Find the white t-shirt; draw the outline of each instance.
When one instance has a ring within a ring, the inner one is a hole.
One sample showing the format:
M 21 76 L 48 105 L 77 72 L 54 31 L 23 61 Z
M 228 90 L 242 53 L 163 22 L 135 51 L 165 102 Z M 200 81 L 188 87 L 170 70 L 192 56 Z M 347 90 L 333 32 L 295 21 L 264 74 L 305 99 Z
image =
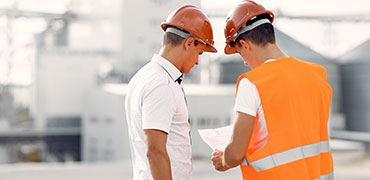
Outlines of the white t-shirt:
M 133 180 L 153 180 L 150 170 L 150 168 L 146 154 L 147 147 L 145 142 L 144 129 L 155 129 L 163 131 L 167 133 L 167 150 L 171 163 L 172 176 L 174 180 L 190 180 L 192 175 L 190 132 L 190 125 L 188 119 L 188 111 L 182 87 L 175 80 L 181 76 L 181 72 L 172 64 L 161 56 L 155 54 L 150 62 L 138 71 L 130 81 L 125 103 L 130 143 L 131 152 L 133 167 Z
M 268 138 L 268 134 L 267 127 L 264 115 L 263 107 L 262 106 L 260 97 L 257 89 L 255 85 L 246 78 L 242 78 L 239 83 L 234 109 L 235 111 L 250 115 L 256 117 L 257 114 L 259 119 L 255 122 L 256 124 L 254 131 L 259 133 L 258 134 L 255 138 L 256 146 L 254 150 L 252 151 L 257 151 L 263 147 L 266 143 Z M 275 60 L 271 59 L 264 62 L 267 63 Z

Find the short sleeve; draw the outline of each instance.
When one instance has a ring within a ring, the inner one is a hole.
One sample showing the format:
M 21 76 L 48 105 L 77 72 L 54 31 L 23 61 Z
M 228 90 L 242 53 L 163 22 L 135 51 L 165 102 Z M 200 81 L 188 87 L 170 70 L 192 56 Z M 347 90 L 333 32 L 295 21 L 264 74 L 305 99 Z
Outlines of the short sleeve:
M 235 102 L 234 110 L 243 113 L 256 117 L 257 112 L 261 102 L 260 99 L 256 86 L 252 83 L 246 78 L 243 78 L 239 83 L 239 85 Z
M 143 95 L 142 104 L 142 116 L 143 124 L 142 122 L 143 129 L 157 129 L 169 133 L 172 120 L 176 110 L 174 94 L 170 86 L 166 84 L 162 85 L 159 85 L 147 93 Z

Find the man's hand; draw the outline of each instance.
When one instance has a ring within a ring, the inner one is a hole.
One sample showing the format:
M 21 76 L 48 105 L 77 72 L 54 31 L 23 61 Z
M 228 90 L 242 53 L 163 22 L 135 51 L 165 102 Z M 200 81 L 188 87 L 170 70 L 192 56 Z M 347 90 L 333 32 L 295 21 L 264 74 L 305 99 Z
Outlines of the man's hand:
M 216 170 L 219 171 L 225 171 L 229 169 L 225 163 L 224 162 L 223 152 L 219 151 L 220 150 L 215 150 L 212 154 L 212 158 L 211 158 L 213 162 L 213 164 Z

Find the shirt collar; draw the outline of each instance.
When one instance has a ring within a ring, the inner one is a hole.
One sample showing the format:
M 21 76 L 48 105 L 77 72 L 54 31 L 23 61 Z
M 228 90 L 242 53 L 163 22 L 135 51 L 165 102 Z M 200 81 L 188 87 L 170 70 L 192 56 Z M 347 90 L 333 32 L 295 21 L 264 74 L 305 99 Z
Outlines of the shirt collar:
M 278 59 L 269 59 L 264 62 L 265 63 L 275 61 Z
M 158 64 L 167 71 L 167 72 L 174 81 L 179 78 L 182 74 L 173 64 L 166 59 L 161 56 L 157 54 L 154 54 L 151 60 L 153 62 Z

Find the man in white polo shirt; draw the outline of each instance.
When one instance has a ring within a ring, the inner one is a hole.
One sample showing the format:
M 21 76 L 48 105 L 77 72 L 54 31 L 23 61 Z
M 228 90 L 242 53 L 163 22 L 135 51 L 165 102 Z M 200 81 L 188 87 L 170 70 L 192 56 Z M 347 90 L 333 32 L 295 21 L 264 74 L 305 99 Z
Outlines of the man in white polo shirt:
M 194 65 L 198 65 L 198 58 L 204 51 L 209 52 L 217 52 L 213 45 L 213 34 L 211 25 L 209 19 L 201 10 L 194 6 L 190 5 L 185 5 L 172 12 L 161 26 L 165 32 L 162 47 L 158 54 L 154 54 L 151 61 L 137 72 L 130 81 L 125 103 L 133 167 L 133 180 L 165 180 L 169 179 L 180 180 L 190 180 L 192 175 L 190 129 L 189 118 L 186 100 L 181 83 L 183 75 L 189 73 Z

